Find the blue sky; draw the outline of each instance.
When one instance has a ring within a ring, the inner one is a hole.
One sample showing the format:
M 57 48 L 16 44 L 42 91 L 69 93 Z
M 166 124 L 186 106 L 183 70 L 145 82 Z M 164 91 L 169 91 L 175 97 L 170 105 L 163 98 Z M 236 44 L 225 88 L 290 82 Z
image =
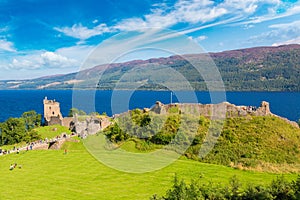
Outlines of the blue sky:
M 82 1 L 66 0 L 62 1 L 54 0 L 0 0 L 0 80 L 15 79 L 25 79 L 54 74 L 62 74 L 77 71 L 83 62 L 95 47 L 117 34 L 129 31 L 142 31 L 148 28 L 170 29 L 184 35 L 200 45 L 206 52 L 213 52 L 258 46 L 272 46 L 295 43 L 300 43 L 300 2 L 293 0 L 182 0 L 175 1 L 167 0 L 160 1 L 154 0 L 86 0 Z M 150 53 L 146 57 L 143 53 L 138 58 L 145 59 L 149 57 L 165 56 L 165 54 Z

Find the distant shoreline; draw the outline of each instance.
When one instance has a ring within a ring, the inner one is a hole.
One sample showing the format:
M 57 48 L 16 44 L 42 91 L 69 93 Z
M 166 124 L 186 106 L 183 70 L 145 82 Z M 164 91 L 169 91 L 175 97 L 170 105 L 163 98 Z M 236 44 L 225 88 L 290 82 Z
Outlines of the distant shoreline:
M 104 89 L 84 88 L 49 88 L 45 89 L 29 88 L 24 88 L 20 89 L 0 89 L 0 91 L 70 91 L 74 90 L 79 91 L 144 91 L 163 92 L 169 92 L 172 90 L 156 89 Z M 199 90 L 173 90 L 171 91 L 186 92 L 190 92 L 188 91 L 195 92 L 261 92 L 280 93 L 300 93 L 300 91 L 296 91 L 280 90 L 226 90 L 226 89 L 223 91 L 219 91 Z

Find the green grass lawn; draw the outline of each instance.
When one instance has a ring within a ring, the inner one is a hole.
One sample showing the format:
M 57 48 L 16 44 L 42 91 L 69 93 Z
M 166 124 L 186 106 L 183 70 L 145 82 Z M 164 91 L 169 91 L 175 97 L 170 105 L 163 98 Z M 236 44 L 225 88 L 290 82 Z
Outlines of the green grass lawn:
M 86 199 L 147 199 L 156 193 L 162 196 L 171 185 L 176 172 L 179 178 L 183 178 L 187 181 L 202 176 L 201 180 L 208 182 L 228 183 L 230 177 L 236 175 L 244 183 L 265 184 L 269 183 L 279 175 L 277 174 L 263 173 L 237 170 L 228 167 L 201 163 L 195 161 L 183 159 L 178 160 L 172 164 L 160 170 L 152 172 L 138 174 L 126 173 L 115 170 L 108 167 L 99 162 L 91 155 L 87 151 L 81 142 L 76 143 L 65 143 L 61 150 L 51 150 L 22 152 L 18 155 L 14 154 L 4 156 L 0 156 L 0 199 Z M 23 166 L 21 169 L 17 168 L 10 172 L 9 167 L 13 162 Z M 295 179 L 298 174 L 286 174 L 287 179 Z M 64 154 L 64 148 L 68 148 L 68 154 Z
M 71 131 L 66 127 L 58 125 L 53 125 L 51 126 L 46 126 L 35 128 L 35 129 L 39 135 L 40 135 L 42 139 L 49 138 L 47 139 L 51 139 L 57 136 L 62 134 L 63 133 L 71 134 Z

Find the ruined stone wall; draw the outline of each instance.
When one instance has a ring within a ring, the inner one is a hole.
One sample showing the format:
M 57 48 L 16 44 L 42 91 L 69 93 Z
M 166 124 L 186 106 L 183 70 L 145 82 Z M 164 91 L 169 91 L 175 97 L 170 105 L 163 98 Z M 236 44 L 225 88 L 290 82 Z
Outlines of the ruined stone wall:
M 110 125 L 111 125 L 111 121 L 109 117 L 105 117 L 101 119 L 101 130 L 102 130 L 106 128 Z
M 173 107 L 178 107 L 178 108 L 182 114 L 194 114 L 201 115 L 207 117 L 212 117 L 210 116 L 216 117 L 220 116 L 229 117 L 237 117 L 249 115 L 259 116 L 263 116 L 272 115 L 272 114 L 269 107 L 269 103 L 267 102 L 262 102 L 261 107 L 257 108 L 250 106 L 236 106 L 236 105 L 225 102 L 218 104 L 178 104 L 180 103 L 164 105 L 160 102 L 156 102 L 155 106 L 153 106 L 150 110 L 158 114 L 165 114 Z
M 74 123 L 74 118 L 72 117 L 64 117 L 62 120 L 62 126 L 64 126 L 68 128 L 72 127 Z
M 75 115 L 74 120 L 74 129 L 77 134 L 82 135 L 91 135 L 95 134 L 101 130 L 102 130 L 111 124 L 111 123 L 108 117 L 107 117 L 87 116 L 84 120 L 79 120 L 77 115 Z
M 225 102 L 218 104 L 180 104 L 178 103 L 165 105 L 160 102 L 156 102 L 156 104 L 150 110 L 158 114 L 165 114 L 173 107 L 178 107 L 178 108 L 182 114 L 188 114 L 201 115 L 207 117 L 222 118 L 229 117 L 227 118 L 238 117 L 244 117 L 248 115 L 257 116 L 272 116 L 277 117 L 285 121 L 294 127 L 299 128 L 299 126 L 297 123 L 276 115 L 271 112 L 269 103 L 265 101 L 262 101 L 260 107 L 257 108 L 253 106 L 238 106 Z
M 49 122 L 48 120 L 45 120 L 45 125 L 47 126 L 55 125 L 59 124 L 57 125 L 62 125 L 62 120 L 58 117 L 52 116 L 49 118 Z

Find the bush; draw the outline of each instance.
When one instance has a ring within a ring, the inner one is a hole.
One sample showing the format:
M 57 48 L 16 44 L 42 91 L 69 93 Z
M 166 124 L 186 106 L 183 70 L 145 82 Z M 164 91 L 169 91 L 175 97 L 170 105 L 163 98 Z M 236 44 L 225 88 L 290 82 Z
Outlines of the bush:
M 298 200 L 300 192 L 300 175 L 296 181 L 290 182 L 286 181 L 283 177 L 279 177 L 266 187 L 258 185 L 257 186 L 249 185 L 246 189 L 242 190 L 242 185 L 236 176 L 232 177 L 229 181 L 229 185 L 223 186 L 216 184 L 211 183 L 207 184 L 199 184 L 199 182 L 193 180 L 190 184 L 186 184 L 183 180 L 179 181 L 176 175 L 175 176 L 172 187 L 167 191 L 165 196 L 161 197 L 154 195 L 149 199 L 154 200 L 200 200 L 204 199 L 223 200 L 288 200 Z
M 152 142 L 156 144 L 166 145 L 170 143 L 175 136 L 176 135 L 172 134 L 160 132 L 161 133 L 155 134 L 157 135 L 152 136 L 151 141 Z
M 277 179 L 272 181 L 270 188 L 270 193 L 273 197 L 274 199 L 281 200 L 285 200 L 296 199 L 295 197 L 295 193 L 294 188 L 292 184 L 285 180 L 283 176 L 279 177 Z
M 119 124 L 115 123 L 114 124 L 108 127 L 104 130 L 104 134 L 107 136 L 110 141 L 114 142 L 118 142 L 123 141 L 129 138 L 129 135 L 124 132 L 118 125 Z

